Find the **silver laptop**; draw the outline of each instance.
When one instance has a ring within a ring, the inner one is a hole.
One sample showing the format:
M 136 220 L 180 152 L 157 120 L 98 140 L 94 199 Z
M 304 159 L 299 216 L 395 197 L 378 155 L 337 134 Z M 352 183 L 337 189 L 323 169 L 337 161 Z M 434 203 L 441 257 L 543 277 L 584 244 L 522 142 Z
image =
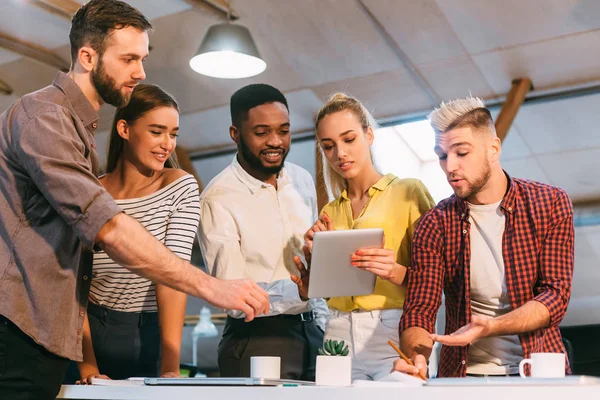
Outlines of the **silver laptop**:
M 366 248 L 370 247 L 381 248 L 383 241 L 383 229 L 379 228 L 369 229 L 341 230 L 318 232 L 314 234 L 308 298 L 326 298 L 342 296 L 355 296 L 372 294 L 375 288 L 376 276 L 370 272 L 362 270 L 351 265 L 351 255 L 361 248 Z
M 144 378 L 144 385 L 157 386 L 305 386 L 314 385 L 315 383 L 310 381 L 306 381 L 285 379 L 268 379 L 260 378 L 238 377 L 201 377 L 197 378 Z

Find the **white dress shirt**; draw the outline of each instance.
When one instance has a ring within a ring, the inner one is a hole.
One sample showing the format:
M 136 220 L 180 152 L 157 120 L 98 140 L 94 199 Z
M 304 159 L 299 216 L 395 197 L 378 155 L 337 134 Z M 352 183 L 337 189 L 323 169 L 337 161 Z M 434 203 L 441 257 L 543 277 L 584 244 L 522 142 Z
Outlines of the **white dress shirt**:
M 306 170 L 287 161 L 277 177 L 277 189 L 272 185 L 256 179 L 246 172 L 239 163 L 236 155 L 232 163 L 211 181 L 200 195 L 201 212 L 199 234 L 199 242 L 207 269 L 214 276 L 220 279 L 252 279 L 269 293 L 270 307 L 269 316 L 281 314 L 299 314 L 312 309 L 317 316 L 317 322 L 324 330 L 329 312 L 325 300 L 315 299 L 305 302 L 300 299 L 296 285 L 290 280 L 290 274 L 299 275 L 293 257 L 297 255 L 302 257 L 303 236 L 318 217 L 315 186 L 311 176 Z M 245 317 L 241 311 L 227 310 L 228 315 L 237 318 Z

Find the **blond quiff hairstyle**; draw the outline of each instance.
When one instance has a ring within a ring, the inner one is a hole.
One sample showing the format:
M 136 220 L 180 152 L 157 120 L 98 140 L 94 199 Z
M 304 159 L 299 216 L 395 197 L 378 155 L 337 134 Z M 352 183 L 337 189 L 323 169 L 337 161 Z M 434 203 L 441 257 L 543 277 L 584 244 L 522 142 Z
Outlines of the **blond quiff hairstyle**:
M 452 129 L 468 126 L 472 127 L 476 129 L 487 128 L 495 135 L 495 130 L 492 117 L 488 108 L 486 108 L 485 103 L 481 98 L 473 97 L 453 100 L 448 102 L 442 102 L 439 107 L 434 109 L 427 117 L 436 134 L 443 133 Z

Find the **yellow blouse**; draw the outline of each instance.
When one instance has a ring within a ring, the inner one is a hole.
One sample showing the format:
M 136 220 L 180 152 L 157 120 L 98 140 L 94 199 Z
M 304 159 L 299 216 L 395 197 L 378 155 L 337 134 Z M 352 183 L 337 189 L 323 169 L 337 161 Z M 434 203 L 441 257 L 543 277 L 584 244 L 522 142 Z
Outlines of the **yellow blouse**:
M 416 179 L 400 179 L 392 174 L 386 174 L 369 189 L 370 199 L 357 218 L 353 220 L 351 203 L 345 190 L 339 198 L 326 205 L 322 211 L 326 212 L 332 220 L 336 230 L 360 229 L 369 228 L 383 228 L 385 237 L 385 248 L 394 250 L 397 262 L 402 265 L 408 266 L 410 262 L 410 249 L 413 232 L 420 216 L 435 205 L 433 200 L 423 183 Z M 402 309 L 405 296 L 406 287 L 400 287 L 377 276 L 374 293 L 370 295 L 338 297 L 331 298 L 328 302 L 330 308 L 348 312 L 358 309 L 369 310 L 392 309 Z

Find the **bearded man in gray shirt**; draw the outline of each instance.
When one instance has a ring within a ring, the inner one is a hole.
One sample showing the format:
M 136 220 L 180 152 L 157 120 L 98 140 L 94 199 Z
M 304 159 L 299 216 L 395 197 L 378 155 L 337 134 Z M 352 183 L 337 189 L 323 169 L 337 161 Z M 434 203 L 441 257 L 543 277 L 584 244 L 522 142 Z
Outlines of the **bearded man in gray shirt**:
M 23 97 L 0 116 L 0 399 L 55 399 L 70 360 L 82 360 L 82 331 L 88 296 L 92 261 L 90 250 L 100 247 L 116 262 L 144 277 L 194 296 L 200 297 L 219 307 L 243 311 L 247 321 L 268 310 L 268 297 L 264 290 L 250 280 L 217 280 L 172 253 L 132 218 L 124 214 L 96 178 L 98 166 L 94 135 L 98 122 L 98 110 L 104 102 L 120 107 L 127 104 L 134 87 L 145 78 L 143 63 L 148 54 L 148 32 L 153 27 L 140 12 L 123 2 L 115 0 L 90 0 L 73 17 L 70 34 L 72 65 L 69 74 L 58 73 L 52 85 Z

